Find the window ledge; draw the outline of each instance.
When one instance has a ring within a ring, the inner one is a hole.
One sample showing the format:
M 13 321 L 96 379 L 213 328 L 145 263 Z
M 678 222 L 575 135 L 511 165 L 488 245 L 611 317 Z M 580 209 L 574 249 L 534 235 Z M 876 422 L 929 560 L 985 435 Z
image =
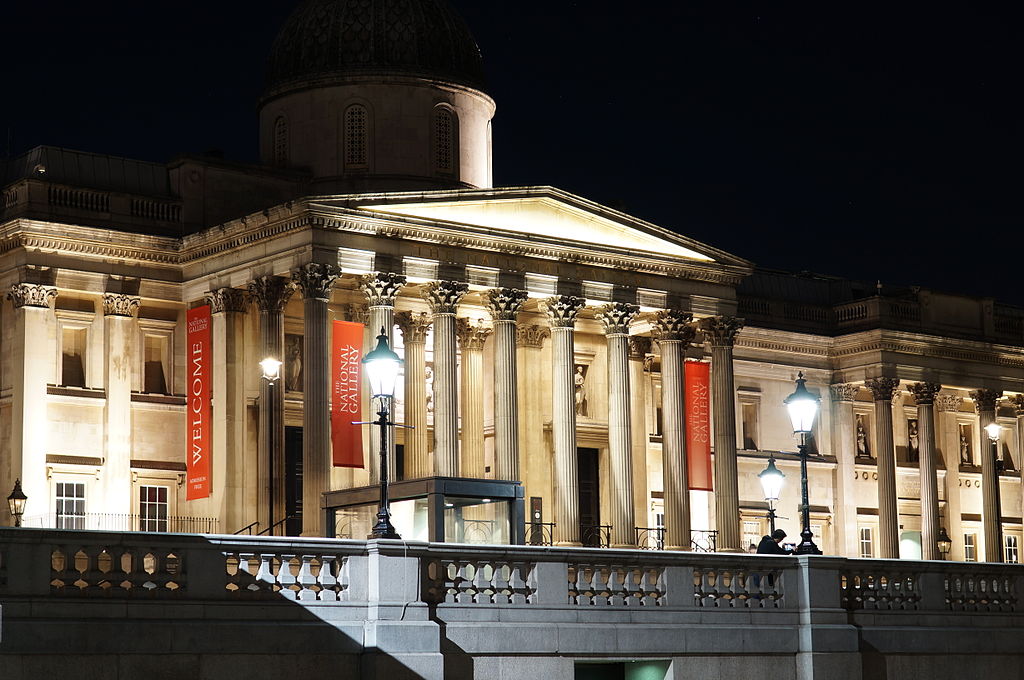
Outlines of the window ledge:
M 72 386 L 61 386 L 47 384 L 47 394 L 49 395 L 103 399 L 106 397 L 105 390 L 101 388 L 88 388 Z
M 168 395 L 152 393 L 143 393 L 133 392 L 131 395 L 131 402 L 151 403 L 182 406 L 186 404 L 186 397 L 175 395 Z

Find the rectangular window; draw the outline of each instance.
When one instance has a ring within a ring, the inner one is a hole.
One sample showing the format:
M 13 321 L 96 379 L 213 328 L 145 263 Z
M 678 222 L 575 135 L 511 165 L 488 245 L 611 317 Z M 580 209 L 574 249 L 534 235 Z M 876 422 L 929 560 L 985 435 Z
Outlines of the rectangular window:
M 77 328 L 63 327 L 61 335 L 61 352 L 62 356 L 61 385 L 86 388 L 85 362 L 87 330 L 83 328 Z
M 752 547 L 755 551 L 761 539 L 762 533 L 762 526 L 760 521 L 749 521 L 745 520 L 743 523 L 743 532 L 742 547 L 751 552 Z
M 977 557 L 976 534 L 972 533 L 965 533 L 963 537 L 964 543 L 964 562 L 977 562 Z
M 144 360 L 143 371 L 143 391 L 149 393 L 168 394 L 169 370 L 169 336 L 146 334 L 144 338 L 143 356 Z
M 1006 535 L 1004 538 L 1004 563 L 1016 564 L 1019 563 L 1019 558 L 1018 537 L 1011 535 Z
M 85 529 L 85 483 L 57 482 L 56 487 L 56 529 Z
M 742 426 L 743 448 L 746 450 L 758 450 L 758 403 L 742 403 Z
M 168 487 L 160 486 L 139 486 L 139 531 L 164 532 L 168 531 L 169 504 L 168 499 Z
M 873 546 L 872 527 L 861 527 L 859 531 L 860 547 L 860 557 L 865 558 L 869 558 L 873 557 Z

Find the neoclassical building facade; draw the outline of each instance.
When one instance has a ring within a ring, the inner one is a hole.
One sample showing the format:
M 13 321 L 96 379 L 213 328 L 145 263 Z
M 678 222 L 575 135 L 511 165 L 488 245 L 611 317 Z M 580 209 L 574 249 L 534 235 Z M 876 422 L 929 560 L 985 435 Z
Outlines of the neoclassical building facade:
M 377 435 L 366 428 L 362 469 L 331 466 L 330 332 L 334 319 L 363 323 L 367 351 L 381 329 L 406 362 L 392 413 L 404 425 L 389 441 L 391 477 L 404 484 L 429 479 L 510 482 L 529 515 L 502 509 L 471 484 L 445 496 L 442 523 L 459 525 L 447 540 L 499 542 L 525 536 L 559 545 L 692 549 L 744 551 L 767 531 L 767 508 L 756 476 L 773 456 L 786 476 L 778 522 L 792 537 L 799 533 L 799 464 L 783 401 L 801 372 L 822 403 L 811 444 L 810 509 L 815 538 L 826 554 L 937 559 L 940 530 L 952 537 L 951 560 L 1017 561 L 1022 528 L 1021 457 L 1024 450 L 1024 311 L 985 299 L 776 272 L 583 198 L 549 187 L 491 188 L 490 122 L 495 104 L 483 91 L 478 51 L 463 24 L 442 2 L 419 2 L 421 13 L 366 25 L 376 40 L 310 55 L 295 45 L 323 22 L 352 22 L 360 3 L 316 0 L 301 6 L 275 44 L 268 90 L 261 104 L 261 166 L 245 166 L 211 158 L 179 158 L 166 166 L 46 147 L 4 161 L 0 237 L 0 490 L 22 481 L 30 526 L 232 533 L 241 530 L 360 538 L 366 515 L 335 500 L 377 483 Z M 188 310 L 205 305 L 211 308 L 212 389 L 211 495 L 186 501 L 190 363 L 186 324 Z M 708 362 L 713 491 L 689 490 L 683 387 L 687 364 Z M 411 495 L 394 514 L 408 538 L 428 538 Z M 257 365 L 266 356 L 283 361 L 281 381 L 268 384 Z M 441 30 L 461 48 L 441 54 L 430 40 L 409 41 Z M 990 443 L 984 427 L 1000 424 L 998 442 Z M 363 399 L 363 421 L 372 419 L 370 399 Z M 372 50 L 396 40 L 404 50 Z

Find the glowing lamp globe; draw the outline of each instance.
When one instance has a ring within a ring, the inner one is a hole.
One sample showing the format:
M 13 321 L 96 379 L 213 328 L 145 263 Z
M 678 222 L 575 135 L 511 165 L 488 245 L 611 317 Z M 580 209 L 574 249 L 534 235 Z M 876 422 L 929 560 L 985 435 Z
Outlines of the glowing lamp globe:
M 766 468 L 761 472 L 758 475 L 764 494 L 765 501 L 778 501 L 779 499 L 785 476 L 776 466 L 774 457 L 770 457 Z
M 280 375 L 280 369 L 282 365 L 281 361 L 271 357 L 269 357 L 262 360 L 259 364 L 263 372 L 263 378 L 272 383 L 278 379 Z
M 378 343 L 375 349 L 368 353 L 362 361 L 373 397 L 390 397 L 394 395 L 401 367 L 403 362 L 397 354 L 391 349 L 383 327 L 377 337 Z
M 985 429 L 992 442 L 998 442 L 1001 430 L 1001 426 L 994 422 L 992 422 L 985 426 Z
M 793 431 L 797 433 L 808 433 L 812 431 L 813 425 L 819 406 L 820 399 L 806 389 L 802 371 L 796 381 L 797 386 L 795 392 L 788 396 L 784 401 L 793 425 Z

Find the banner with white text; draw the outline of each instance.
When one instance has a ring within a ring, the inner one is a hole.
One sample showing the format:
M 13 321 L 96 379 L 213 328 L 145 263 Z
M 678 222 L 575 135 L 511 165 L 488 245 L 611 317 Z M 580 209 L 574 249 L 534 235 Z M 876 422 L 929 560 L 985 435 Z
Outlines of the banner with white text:
M 332 403 L 331 422 L 333 466 L 359 468 L 364 467 L 362 427 L 352 423 L 361 419 L 361 367 L 364 324 L 334 320 L 332 338 Z
M 205 305 L 187 311 L 187 416 L 188 420 L 187 437 L 187 500 L 208 498 L 211 494 L 211 461 L 212 423 L 211 384 L 212 380 L 211 311 L 210 306 Z
M 709 380 L 710 376 L 710 364 L 705 361 L 685 361 L 684 376 L 686 435 L 686 449 L 688 484 L 690 490 L 713 491 L 712 477 Z

